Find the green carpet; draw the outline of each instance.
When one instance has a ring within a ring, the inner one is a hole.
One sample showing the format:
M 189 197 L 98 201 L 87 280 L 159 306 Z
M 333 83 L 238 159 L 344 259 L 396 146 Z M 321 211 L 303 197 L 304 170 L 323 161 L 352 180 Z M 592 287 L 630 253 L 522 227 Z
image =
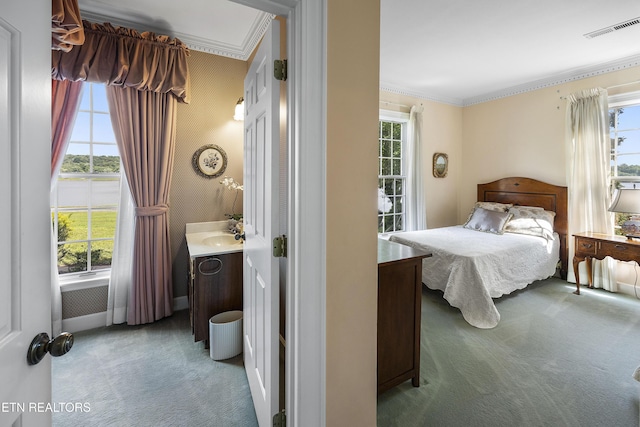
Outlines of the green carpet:
M 640 385 L 631 376 L 640 363 L 640 302 L 628 296 L 586 289 L 580 297 L 572 294 L 573 286 L 555 278 L 535 283 L 524 290 L 495 301 L 502 318 L 497 328 L 487 330 L 477 329 L 466 323 L 458 310 L 449 306 L 438 291 L 423 290 L 420 388 L 413 388 L 410 380 L 378 397 L 378 426 L 510 426 L 638 426 Z M 222 362 L 212 361 L 201 343 L 193 343 L 187 313 L 183 311 L 154 324 L 134 327 L 118 326 L 77 333 L 73 350 L 63 357 L 53 359 L 53 401 L 89 403 L 91 412 L 53 413 L 53 426 L 257 426 L 241 356 Z
M 223 361 L 213 361 L 202 343 L 193 343 L 187 310 L 152 324 L 139 326 L 115 326 L 76 333 L 73 348 L 66 356 L 52 359 L 53 402 L 69 402 L 87 404 L 90 412 L 77 411 L 53 413 L 53 427 L 78 426 L 157 427 L 172 426 L 258 426 L 242 361 L 242 355 Z
M 423 287 L 420 388 L 414 388 L 408 381 L 378 397 L 378 426 L 639 426 L 639 384 L 631 376 L 640 363 L 640 302 L 629 296 L 587 289 L 579 296 L 572 294 L 574 286 L 556 278 L 533 283 L 526 289 L 495 300 L 501 319 L 497 327 L 489 330 L 477 329 L 466 323 L 458 310 L 449 306 L 440 293 Z

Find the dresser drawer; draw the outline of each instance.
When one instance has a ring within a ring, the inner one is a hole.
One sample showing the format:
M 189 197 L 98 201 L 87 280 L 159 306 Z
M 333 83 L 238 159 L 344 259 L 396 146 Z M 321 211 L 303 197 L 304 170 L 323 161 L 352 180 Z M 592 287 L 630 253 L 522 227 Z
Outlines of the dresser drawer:
M 623 261 L 634 261 L 640 258 L 640 246 L 628 244 L 611 242 L 607 242 L 603 241 L 598 251 L 600 254 L 604 254 L 610 256 L 615 259 Z
M 576 237 L 575 248 L 575 252 L 576 256 L 582 257 L 589 256 L 595 256 L 597 248 L 597 242 L 591 239 L 580 237 Z

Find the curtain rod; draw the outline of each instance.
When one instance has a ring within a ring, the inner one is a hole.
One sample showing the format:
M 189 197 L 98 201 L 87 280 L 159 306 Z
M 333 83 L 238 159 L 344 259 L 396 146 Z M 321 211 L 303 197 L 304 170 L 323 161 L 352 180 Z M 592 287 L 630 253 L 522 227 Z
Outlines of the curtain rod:
M 394 106 L 406 108 L 410 109 L 412 107 L 402 104 L 385 101 L 379 101 L 379 103 L 388 105 L 392 105 Z
M 625 83 L 620 84 L 607 87 L 607 89 L 611 89 L 625 86 L 635 84 L 639 84 L 640 82 L 640 80 L 636 80 L 631 82 Z
M 640 80 L 637 80 L 633 81 L 616 85 L 614 85 L 606 87 L 607 90 L 617 88 L 635 84 L 640 84 Z M 560 99 L 565 100 L 568 98 L 565 96 L 560 96 Z

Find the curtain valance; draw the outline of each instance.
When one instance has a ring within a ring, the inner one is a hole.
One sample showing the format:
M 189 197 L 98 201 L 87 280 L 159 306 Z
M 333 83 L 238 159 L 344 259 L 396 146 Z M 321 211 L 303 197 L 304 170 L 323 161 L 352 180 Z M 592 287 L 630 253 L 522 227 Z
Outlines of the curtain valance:
M 168 36 L 160 35 L 150 32 L 140 32 L 122 27 L 115 27 L 108 23 L 100 24 L 83 21 L 85 42 L 68 52 L 52 51 L 52 78 L 60 80 L 99 82 L 115 86 L 128 87 L 143 91 L 149 91 L 159 93 L 172 93 L 180 102 L 189 103 L 190 81 L 187 60 L 189 53 L 187 46 L 177 38 L 172 39 Z
M 85 36 L 79 8 L 76 0 L 52 0 L 52 50 L 60 50 L 66 52 L 70 51 L 74 46 L 83 44 Z

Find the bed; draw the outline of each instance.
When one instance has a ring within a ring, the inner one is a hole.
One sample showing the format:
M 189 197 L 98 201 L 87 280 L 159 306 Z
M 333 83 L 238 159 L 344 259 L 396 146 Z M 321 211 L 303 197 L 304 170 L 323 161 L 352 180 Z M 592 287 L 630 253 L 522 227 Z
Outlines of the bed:
M 524 288 L 535 281 L 545 279 L 557 273 L 566 278 L 568 257 L 567 250 L 567 188 L 528 178 L 510 177 L 477 186 L 478 202 L 465 225 L 394 234 L 389 240 L 431 252 L 433 256 L 422 261 L 422 281 L 428 288 L 440 290 L 450 305 L 459 308 L 465 320 L 477 328 L 493 328 L 499 323 L 500 315 L 492 299 Z M 519 212 L 530 212 L 541 213 L 552 218 L 544 234 L 531 233 L 521 234 L 514 219 L 519 217 Z M 477 231 L 473 225 L 479 215 L 488 215 L 493 222 L 498 216 L 506 225 L 503 233 Z M 494 207 L 499 213 L 502 208 L 506 214 L 494 214 Z

